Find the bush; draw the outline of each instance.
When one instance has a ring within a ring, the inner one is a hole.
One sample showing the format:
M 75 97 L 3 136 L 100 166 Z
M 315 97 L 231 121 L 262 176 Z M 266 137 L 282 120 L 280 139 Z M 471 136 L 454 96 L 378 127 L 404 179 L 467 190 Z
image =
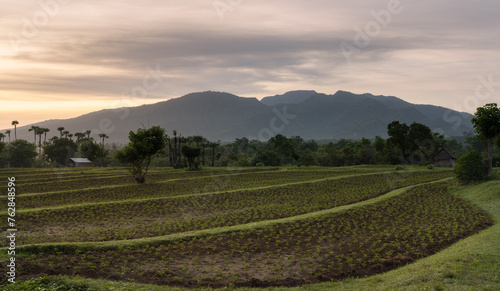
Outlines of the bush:
M 483 161 L 481 154 L 476 151 L 472 151 L 459 158 L 455 167 L 453 171 L 454 174 L 461 184 L 468 184 L 472 182 L 483 181 L 487 179 L 486 173 L 484 172 Z
M 434 165 L 432 164 L 428 164 L 427 167 L 427 169 L 431 169 L 430 170 L 434 169 Z

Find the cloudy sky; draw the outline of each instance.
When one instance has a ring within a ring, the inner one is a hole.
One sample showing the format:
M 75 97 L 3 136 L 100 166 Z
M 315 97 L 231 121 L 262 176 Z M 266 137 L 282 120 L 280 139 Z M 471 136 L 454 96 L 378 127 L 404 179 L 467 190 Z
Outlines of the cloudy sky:
M 0 0 L 0 128 L 9 128 L 12 120 L 17 119 L 21 126 L 48 119 L 73 117 L 99 109 L 138 105 L 156 102 L 198 91 L 224 91 L 245 97 L 263 97 L 300 89 L 311 89 L 324 93 L 334 93 L 338 90 L 396 96 L 413 103 L 434 104 L 473 113 L 475 107 L 500 101 L 500 0 L 443 0 L 439 1 L 377 0 L 342 1 L 320 0 L 311 1 L 285 0 L 266 1 L 260 0 L 105 0 Z

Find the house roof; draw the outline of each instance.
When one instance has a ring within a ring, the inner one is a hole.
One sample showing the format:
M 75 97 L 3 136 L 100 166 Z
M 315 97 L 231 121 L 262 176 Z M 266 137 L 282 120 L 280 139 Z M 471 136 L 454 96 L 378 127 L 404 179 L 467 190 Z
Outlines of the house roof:
M 445 148 L 442 148 L 437 154 L 435 158 L 435 160 L 442 160 L 457 159 L 456 156 Z
M 72 161 L 76 163 L 92 163 L 91 161 L 86 158 L 71 158 L 70 161 Z

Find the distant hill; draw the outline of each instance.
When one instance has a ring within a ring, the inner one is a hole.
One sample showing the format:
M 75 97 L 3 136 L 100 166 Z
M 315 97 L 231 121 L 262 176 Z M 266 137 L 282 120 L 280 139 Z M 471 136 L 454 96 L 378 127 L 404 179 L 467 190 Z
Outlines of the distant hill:
M 296 91 L 291 91 L 286 93 L 282 95 L 277 95 L 273 96 L 265 97 L 261 100 L 261 104 L 262 103 L 269 106 L 275 106 L 281 104 L 296 104 L 304 102 L 306 100 L 317 93 L 316 91 L 308 90 L 298 90 Z
M 33 125 L 49 128 L 48 138 L 60 135 L 56 128 L 61 126 L 73 133 L 92 129 L 92 136 L 97 139 L 97 134 L 104 131 L 110 137 L 106 142 L 128 143 L 128 131 L 158 125 L 166 129 L 169 135 L 174 129 L 184 136 L 202 135 L 210 140 L 232 141 L 242 137 L 261 139 L 267 139 L 272 135 L 280 133 L 289 136 L 300 136 L 306 139 L 314 139 L 318 140 L 346 138 L 350 139 L 371 138 L 378 136 L 387 137 L 387 124 L 395 120 L 409 124 L 417 122 L 427 125 L 434 131 L 438 131 L 449 136 L 461 136 L 464 132 L 473 130 L 471 122 L 472 115 L 458 112 L 446 108 L 430 105 L 416 105 L 395 97 L 377 96 L 370 94 L 355 94 L 343 91 L 339 91 L 333 95 L 321 94 L 314 91 L 295 91 L 266 98 L 261 101 L 255 98 L 245 98 L 226 93 L 210 91 L 190 94 L 154 104 L 135 107 L 103 110 L 64 120 L 49 120 L 17 128 L 18 138 L 33 140 L 33 133 L 27 130 Z M 460 117 L 461 123 L 455 124 L 456 117 Z

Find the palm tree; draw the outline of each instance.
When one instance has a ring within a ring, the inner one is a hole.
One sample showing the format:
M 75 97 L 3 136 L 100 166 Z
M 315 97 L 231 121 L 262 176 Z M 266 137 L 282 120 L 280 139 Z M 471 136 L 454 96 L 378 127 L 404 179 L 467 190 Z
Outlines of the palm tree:
M 12 122 L 13 127 L 14 125 L 15 135 L 15 140 L 17 140 L 17 124 L 18 124 L 20 123 L 16 120 L 15 120 L 13 121 Z
M 31 128 L 27 131 L 33 131 L 34 133 L 34 143 L 36 146 L 36 138 L 37 130 L 40 128 L 37 126 L 31 126 Z
M 44 128 L 37 127 L 35 131 L 36 132 L 34 133 L 39 135 L 39 142 L 38 146 L 39 150 L 39 155 L 41 155 L 41 150 L 42 146 L 41 141 L 41 135 L 44 134 Z
M 90 139 L 91 130 L 86 130 L 85 133 L 86 134 L 88 139 Z
M 78 132 L 73 135 L 77 138 L 77 142 L 79 142 L 83 137 L 84 139 L 85 135 L 86 134 L 79 132 Z
M 50 129 L 46 128 L 42 128 L 44 135 L 44 144 L 46 141 L 47 133 L 50 132 Z
M 174 168 L 178 167 L 177 150 L 177 131 L 175 130 L 173 130 L 174 140 L 174 150 L 171 160 L 171 164 Z M 171 151 L 171 147 L 170 145 L 170 149 Z
M 4 142 L 3 141 L 5 137 L 6 136 L 2 133 L 0 133 L 0 142 Z
M 60 133 L 60 134 L 61 139 L 63 135 L 63 131 L 66 129 L 63 127 L 58 127 L 57 129 Z
M 9 139 L 9 144 L 10 142 L 10 138 L 11 130 L 6 130 L 5 134 L 8 135 Z
M 211 148 L 212 148 L 212 167 L 216 166 L 215 165 L 215 149 L 220 145 L 219 142 L 212 142 L 207 145 Z
M 69 137 L 68 136 L 69 133 L 70 135 L 70 132 L 66 130 L 67 131 L 63 131 L 62 134 L 65 135 L 65 138 Z
M 73 134 L 71 134 L 71 133 L 67 135 L 70 139 L 71 140 L 72 140 Z
M 101 143 L 103 147 L 104 145 L 104 140 L 105 138 L 109 138 L 109 136 L 105 135 L 107 134 L 102 133 L 98 135 L 101 139 Z

